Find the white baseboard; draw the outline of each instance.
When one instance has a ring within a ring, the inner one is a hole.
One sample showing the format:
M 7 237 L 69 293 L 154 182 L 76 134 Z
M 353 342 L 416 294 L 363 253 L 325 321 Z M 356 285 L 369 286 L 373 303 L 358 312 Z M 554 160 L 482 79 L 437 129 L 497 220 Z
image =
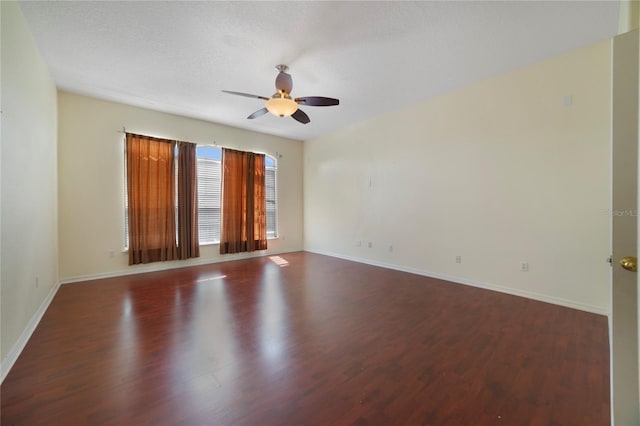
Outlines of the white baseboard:
M 371 265 L 415 274 L 471 286 L 490 290 L 513 295 L 558 305 L 601 315 L 609 316 L 608 310 L 600 307 L 584 304 L 561 298 L 541 294 L 524 290 L 516 289 L 488 283 L 423 270 L 361 258 L 354 257 L 320 250 L 305 249 L 305 251 Z
M 130 266 L 126 269 L 110 272 L 70 277 L 64 278 L 59 281 L 61 285 L 86 281 L 132 275 L 174 269 L 176 269 L 239 260 L 260 257 L 271 256 L 293 252 L 302 251 L 301 248 L 292 249 L 270 252 L 263 251 L 248 253 L 243 253 L 224 255 L 224 257 L 214 258 L 199 258 L 183 261 L 178 261 L 156 262 L 150 264 Z
M 50 304 L 60 287 L 60 283 L 56 283 L 51 289 L 37 310 L 34 314 L 16 342 L 13 346 L 0 366 L 1 378 L 0 383 L 2 383 L 22 352 Z

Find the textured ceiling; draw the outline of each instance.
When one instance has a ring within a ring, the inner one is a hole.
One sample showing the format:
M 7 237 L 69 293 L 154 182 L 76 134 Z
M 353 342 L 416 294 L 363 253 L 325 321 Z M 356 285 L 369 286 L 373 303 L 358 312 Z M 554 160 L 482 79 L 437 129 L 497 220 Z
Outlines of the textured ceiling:
M 63 90 L 287 137 L 304 140 L 534 62 L 612 37 L 617 31 L 618 1 L 574 1 L 430 2 L 201 2 L 167 1 L 111 2 L 47 2 L 25 1 L 19 4 L 58 87 Z M 251 121 L 245 117 L 264 106 L 261 100 L 222 94 L 223 89 L 268 96 L 274 93 L 275 65 L 288 63 L 293 80 L 293 96 L 327 96 L 341 99 L 338 107 L 304 107 L 312 122 L 304 126 L 291 119 L 266 115 Z

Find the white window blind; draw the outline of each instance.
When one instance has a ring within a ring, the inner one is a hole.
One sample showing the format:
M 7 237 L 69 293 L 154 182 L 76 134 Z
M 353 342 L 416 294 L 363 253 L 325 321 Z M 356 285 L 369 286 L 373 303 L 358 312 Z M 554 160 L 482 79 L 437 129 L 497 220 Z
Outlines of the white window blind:
M 221 164 L 220 160 L 209 158 L 197 157 L 198 213 L 199 239 L 200 244 L 208 244 L 215 243 L 220 241 L 221 194 Z
M 276 179 L 277 168 L 276 167 L 275 161 L 272 157 L 266 156 L 265 161 L 265 174 L 266 210 L 267 232 L 267 238 L 273 238 L 277 237 L 277 202 Z

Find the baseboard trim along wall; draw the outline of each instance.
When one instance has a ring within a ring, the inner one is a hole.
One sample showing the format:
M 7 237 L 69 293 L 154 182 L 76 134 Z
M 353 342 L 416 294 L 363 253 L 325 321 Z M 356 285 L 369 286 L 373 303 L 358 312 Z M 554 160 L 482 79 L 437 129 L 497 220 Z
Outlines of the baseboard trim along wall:
M 608 310 L 595 306 L 583 304 L 568 300 L 527 291 L 520 290 L 463 278 L 441 274 L 423 270 L 361 258 L 353 257 L 320 250 L 305 249 L 305 251 L 318 254 L 325 255 L 342 259 L 410 273 L 448 281 L 459 284 L 467 285 L 513 295 L 549 303 L 602 315 L 609 316 Z
M 2 383 L 22 352 L 42 318 L 60 287 L 60 283 L 56 283 L 51 289 L 37 310 L 32 317 L 20 336 L 7 355 L 5 360 L 3 360 L 0 368 L 1 376 L 0 383 Z
M 269 256 L 275 256 L 287 253 L 302 251 L 302 249 L 290 249 L 285 251 L 269 252 L 262 251 L 249 254 L 245 253 L 229 254 L 219 258 L 209 258 L 205 259 L 201 258 L 184 261 L 176 261 L 158 262 L 142 265 L 137 265 L 126 269 L 110 272 L 64 278 L 59 281 L 61 285 L 86 281 L 91 281 L 99 279 L 109 278 L 153 272 L 197 266 L 239 260 Z

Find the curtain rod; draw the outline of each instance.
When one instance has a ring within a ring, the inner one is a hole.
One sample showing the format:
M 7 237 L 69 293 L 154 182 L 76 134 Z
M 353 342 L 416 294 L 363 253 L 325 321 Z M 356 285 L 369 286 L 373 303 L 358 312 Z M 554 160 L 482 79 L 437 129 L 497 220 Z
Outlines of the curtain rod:
M 125 135 L 128 133 L 151 138 L 167 140 L 171 140 L 170 139 L 162 138 L 153 136 L 137 134 L 138 133 L 127 132 L 125 126 L 124 127 L 123 125 L 122 130 L 118 130 L 115 132 L 120 133 L 121 133 Z M 214 139 L 213 144 L 213 145 L 220 148 L 236 149 L 238 148 L 234 148 L 222 145 L 218 145 L 218 144 Z M 274 156 L 272 157 L 274 157 L 278 159 L 284 158 L 282 154 L 276 151 Z M 178 142 L 187 143 L 198 145 L 199 144 L 195 142 L 185 141 L 179 141 L 174 139 L 174 141 Z M 265 154 L 267 153 L 262 152 Z
M 127 132 L 125 127 L 123 125 L 122 130 L 118 130 L 116 131 L 117 133 L 137 135 L 137 136 L 141 136 L 154 139 L 158 139 L 167 141 L 171 141 L 184 143 L 188 143 L 196 145 L 199 143 L 187 141 L 182 141 L 175 139 L 169 139 L 165 137 L 162 137 L 147 135 L 136 133 L 131 132 Z M 213 145 L 218 146 L 217 142 L 213 140 Z

